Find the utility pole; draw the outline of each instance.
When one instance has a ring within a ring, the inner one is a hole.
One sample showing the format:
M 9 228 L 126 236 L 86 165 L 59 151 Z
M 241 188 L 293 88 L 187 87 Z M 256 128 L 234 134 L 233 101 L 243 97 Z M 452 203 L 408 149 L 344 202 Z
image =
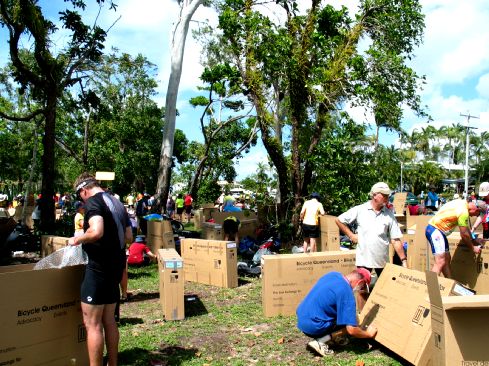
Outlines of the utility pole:
M 469 158 L 469 129 L 477 129 L 474 127 L 469 127 L 470 119 L 472 118 L 479 119 L 479 117 L 472 116 L 469 111 L 468 114 L 464 114 L 460 113 L 460 116 L 465 117 L 467 118 L 466 133 L 466 139 L 465 160 L 465 181 L 464 188 L 466 196 L 464 197 L 467 199 L 469 194 L 468 191 L 468 186 Z

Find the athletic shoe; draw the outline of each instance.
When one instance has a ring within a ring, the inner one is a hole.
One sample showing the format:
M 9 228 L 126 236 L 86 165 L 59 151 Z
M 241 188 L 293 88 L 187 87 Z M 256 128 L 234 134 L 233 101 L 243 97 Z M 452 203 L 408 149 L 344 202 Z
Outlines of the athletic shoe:
M 308 343 L 308 348 L 312 349 L 313 350 L 317 353 L 322 356 L 330 355 L 334 353 L 334 351 L 328 348 L 330 347 L 324 343 L 315 340 L 312 341 Z

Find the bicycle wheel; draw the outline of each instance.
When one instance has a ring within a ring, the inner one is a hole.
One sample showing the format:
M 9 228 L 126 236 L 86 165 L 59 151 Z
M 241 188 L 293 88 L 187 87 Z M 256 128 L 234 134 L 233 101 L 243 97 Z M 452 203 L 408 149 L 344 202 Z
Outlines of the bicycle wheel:
M 171 225 L 174 233 L 176 233 L 180 232 L 184 230 L 184 225 L 179 221 L 171 219 Z

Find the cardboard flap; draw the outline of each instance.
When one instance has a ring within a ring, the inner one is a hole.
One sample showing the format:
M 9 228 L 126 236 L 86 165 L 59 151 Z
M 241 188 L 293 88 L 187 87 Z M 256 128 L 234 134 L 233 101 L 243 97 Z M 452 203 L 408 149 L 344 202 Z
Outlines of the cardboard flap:
M 441 298 L 443 304 L 443 308 L 446 310 L 469 309 L 480 309 L 489 308 L 489 295 L 479 295 L 475 296 L 445 296 Z
M 441 295 L 439 289 L 438 279 L 438 275 L 434 272 L 430 271 L 426 271 L 426 278 L 428 289 L 429 298 L 431 305 L 434 305 L 441 309 L 443 308 L 443 304 Z

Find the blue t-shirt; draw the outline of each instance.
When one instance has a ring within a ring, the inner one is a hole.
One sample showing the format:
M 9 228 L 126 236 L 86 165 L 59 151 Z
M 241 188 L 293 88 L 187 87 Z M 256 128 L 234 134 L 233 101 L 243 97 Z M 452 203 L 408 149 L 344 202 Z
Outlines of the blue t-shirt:
M 357 326 L 356 308 L 356 304 L 352 289 L 350 285 L 341 273 L 337 272 L 330 272 L 320 278 L 303 300 L 299 305 L 296 311 L 298 320 L 297 327 L 306 334 L 312 336 L 322 336 L 334 330 L 334 326 L 347 326 L 345 325 Z

